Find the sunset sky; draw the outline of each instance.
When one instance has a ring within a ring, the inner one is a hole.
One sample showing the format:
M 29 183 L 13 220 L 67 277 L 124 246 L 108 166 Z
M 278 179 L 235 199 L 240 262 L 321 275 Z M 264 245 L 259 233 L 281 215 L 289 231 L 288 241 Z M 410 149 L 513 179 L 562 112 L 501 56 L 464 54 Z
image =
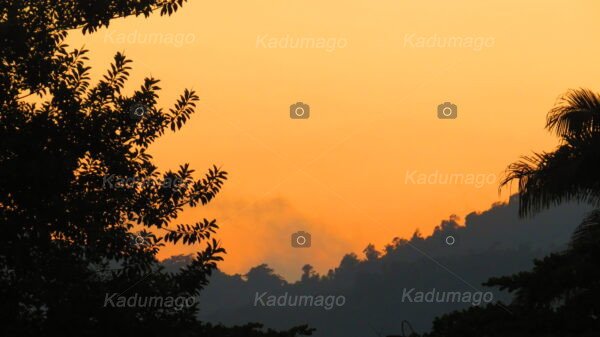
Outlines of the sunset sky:
M 229 273 L 245 273 L 252 266 L 265 262 L 288 279 L 298 278 L 302 264 L 309 263 L 322 273 L 337 265 L 345 252 L 359 252 L 370 242 L 381 248 L 395 237 L 409 237 L 417 228 L 428 235 L 443 218 L 487 209 L 492 203 L 506 200 L 511 192 L 507 188 L 498 195 L 498 181 L 507 165 L 530 151 L 551 150 L 558 142 L 543 129 L 546 113 L 567 89 L 585 87 L 600 92 L 600 67 L 594 67 L 600 57 L 600 29 L 596 22 L 600 7 L 598 1 L 489 1 L 463 0 L 449 1 L 367 0 L 225 1 L 215 2 L 192 0 L 172 17 L 130 18 L 111 22 L 111 26 L 87 37 L 71 32 L 68 45 L 90 49 L 93 78 L 98 79 L 106 70 L 115 52 L 124 51 L 134 62 L 128 90 L 139 87 L 146 75 L 161 79 L 161 106 L 168 108 L 186 87 L 196 90 L 201 99 L 194 117 L 179 133 L 168 133 L 150 148 L 161 170 L 175 169 L 188 161 L 199 176 L 214 163 L 231 174 L 221 193 L 210 206 L 187 210 L 177 222 L 193 222 L 204 217 L 217 219 L 221 227 L 217 235 L 229 253 L 219 267 Z M 472 184 L 414 184 L 407 176 L 458 173 L 498 177 L 480 188 Z M 290 235 L 300 229 L 312 233 L 311 249 L 291 248 Z M 438 120 L 436 106 L 448 100 L 458 106 L 458 119 Z M 310 119 L 290 119 L 289 106 L 299 100 L 311 106 Z M 301 48 L 285 48 L 285 40 L 326 41 L 329 46 L 306 45 Z M 197 250 L 167 247 L 161 253 L 161 258 Z M 438 45 L 451 38 L 463 42 L 446 48 Z M 487 41 L 480 49 L 466 41 Z M 418 40 L 438 42 L 434 45 L 418 44 Z

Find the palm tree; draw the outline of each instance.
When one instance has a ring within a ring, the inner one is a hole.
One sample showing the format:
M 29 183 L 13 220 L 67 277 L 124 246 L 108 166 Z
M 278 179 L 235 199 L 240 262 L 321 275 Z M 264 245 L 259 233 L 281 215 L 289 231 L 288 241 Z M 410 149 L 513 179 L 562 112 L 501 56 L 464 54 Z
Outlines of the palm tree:
M 571 244 L 574 248 L 589 242 L 600 242 L 600 192 L 600 95 L 586 89 L 568 91 L 550 111 L 547 116 L 546 129 L 560 137 L 560 143 L 554 152 L 543 152 L 524 157 L 509 166 L 500 187 L 507 185 L 514 180 L 518 180 L 519 194 L 519 215 L 523 217 L 533 215 L 543 210 L 567 201 L 587 202 L 597 208 L 587 216 L 574 232 Z

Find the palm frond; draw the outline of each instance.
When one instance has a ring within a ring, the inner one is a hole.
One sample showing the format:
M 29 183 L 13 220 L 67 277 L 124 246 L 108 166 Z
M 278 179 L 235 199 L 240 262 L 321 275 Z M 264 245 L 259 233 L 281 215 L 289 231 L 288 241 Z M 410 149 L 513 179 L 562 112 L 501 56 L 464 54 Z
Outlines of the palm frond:
M 535 153 L 531 156 L 525 157 L 509 166 L 504 178 L 501 182 L 501 187 L 506 186 L 514 180 L 518 180 L 519 194 L 519 216 L 526 216 L 535 214 L 543 210 L 560 204 L 567 201 L 573 201 L 591 203 L 600 206 L 600 141 L 596 138 L 588 137 L 586 138 L 569 138 L 566 144 L 562 144 L 553 152 Z
M 562 97 L 557 105 L 548 113 L 546 127 L 550 131 L 556 133 L 561 139 L 561 143 L 554 152 L 535 153 L 531 156 L 523 157 L 517 162 L 510 165 L 504 178 L 501 182 L 500 188 L 509 184 L 514 180 L 518 180 L 519 190 L 519 216 L 532 215 L 540 211 L 560 204 L 566 201 L 574 201 L 591 203 L 600 207 L 600 95 L 586 89 L 570 90 Z
M 600 96 L 588 89 L 569 90 L 560 100 L 558 104 L 548 113 L 547 118 L 546 128 L 551 131 L 555 132 L 558 136 L 564 138 L 570 135 L 577 135 L 593 133 L 600 133 Z
M 596 209 L 589 213 L 588 213 L 584 219 L 578 227 L 577 227 L 572 235 L 570 245 L 572 249 L 584 249 L 594 244 L 598 244 L 600 241 L 600 209 Z
M 600 240 L 600 209 L 595 209 L 586 215 L 586 216 L 573 232 L 569 246 L 573 249 L 585 249 L 585 248 L 595 244 L 596 246 Z

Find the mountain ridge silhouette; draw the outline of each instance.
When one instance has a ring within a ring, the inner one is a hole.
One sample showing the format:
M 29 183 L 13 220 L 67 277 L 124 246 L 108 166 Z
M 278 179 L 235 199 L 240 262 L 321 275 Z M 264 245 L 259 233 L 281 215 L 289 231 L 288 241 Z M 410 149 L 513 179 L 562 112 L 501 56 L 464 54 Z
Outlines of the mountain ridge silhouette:
M 282 328 L 305 323 L 318 329 L 314 336 L 372 336 L 372 326 L 385 333 L 399 332 L 402 319 L 406 319 L 420 332 L 429 331 L 434 316 L 470 306 L 464 303 L 402 303 L 402 290 L 414 288 L 418 291 L 492 292 L 495 300 L 510 301 L 510 295 L 480 285 L 490 277 L 504 275 L 531 268 L 534 259 L 554 251 L 565 249 L 573 231 L 584 214 L 591 210 L 590 206 L 568 203 L 544 212 L 535 217 L 522 219 L 518 217 L 518 198 L 515 194 L 505 203 L 495 203 L 485 211 L 468 213 L 464 226 L 458 223 L 458 217 L 453 215 L 440 223 L 429 237 L 422 237 L 417 230 L 411 239 L 394 238 L 380 253 L 371 245 L 365 249 L 365 259 L 351 252 L 342 257 L 339 265 L 324 275 L 317 274 L 310 265 L 305 266 L 301 280 L 291 282 L 286 280 L 265 264 L 251 268 L 246 275 L 230 275 L 217 270 L 200 299 L 200 317 L 203 321 L 230 324 L 252 321 L 259 321 L 272 328 Z M 345 305 L 327 310 L 314 307 L 266 307 L 255 304 L 256 296 L 264 292 L 274 296 L 317 295 L 345 296 Z M 186 257 L 178 256 L 162 261 L 168 269 L 175 270 Z M 452 245 L 447 244 L 448 235 L 455 239 Z

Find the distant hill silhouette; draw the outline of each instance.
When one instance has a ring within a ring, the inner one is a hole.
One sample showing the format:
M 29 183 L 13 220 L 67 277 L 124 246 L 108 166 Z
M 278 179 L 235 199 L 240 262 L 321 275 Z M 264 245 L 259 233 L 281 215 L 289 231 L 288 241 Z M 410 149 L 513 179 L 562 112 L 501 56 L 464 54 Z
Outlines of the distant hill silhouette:
M 495 300 L 509 301 L 509 295 L 480 285 L 490 277 L 509 274 L 531 268 L 533 259 L 565 248 L 574 229 L 590 207 L 573 204 L 568 204 L 543 212 L 533 219 L 519 219 L 518 214 L 518 200 L 514 195 L 507 204 L 495 204 L 488 211 L 466 215 L 465 226 L 460 226 L 455 217 L 442 221 L 431 236 L 424 238 L 417 233 L 409 240 L 395 239 L 383 249 L 379 258 L 372 252 L 365 252 L 371 259 L 363 259 L 351 253 L 342 258 L 340 264 L 326 275 L 317 275 L 309 266 L 305 266 L 302 279 L 293 283 L 287 282 L 266 265 L 254 267 L 245 275 L 228 275 L 218 270 L 211 278 L 211 283 L 201 295 L 200 316 L 204 321 L 234 324 L 251 321 L 259 321 L 272 328 L 282 328 L 306 323 L 317 329 L 316 336 L 375 336 L 375 331 L 385 334 L 398 333 L 402 320 L 406 319 L 420 332 L 429 331 L 433 318 L 447 312 L 470 306 L 463 303 L 416 303 L 402 302 L 403 288 L 413 288 L 417 291 L 477 291 L 493 291 Z M 346 300 L 343 306 L 326 310 L 322 308 L 254 306 L 257 292 L 272 295 L 344 295 Z M 178 256 L 164 262 L 167 268 L 174 269 L 187 258 Z M 450 234 L 456 242 L 450 247 L 445 241 Z
M 422 336 L 427 337 L 505 337 L 509 336 L 546 337 L 586 337 L 597 336 L 600 331 L 600 322 L 598 315 L 600 308 L 600 210 L 600 102 L 600 95 L 588 89 L 581 88 L 567 91 L 547 114 L 545 129 L 560 138 L 558 146 L 552 151 L 537 152 L 524 156 L 509 165 L 500 186 L 504 187 L 514 182 L 518 183 L 519 206 L 518 210 L 521 217 L 530 217 L 569 201 L 586 203 L 596 208 L 584 216 L 571 237 L 567 248 L 535 260 L 533 269 L 488 279 L 484 285 L 508 291 L 515 295 L 510 302 L 489 304 L 451 312 L 435 319 L 431 333 Z

